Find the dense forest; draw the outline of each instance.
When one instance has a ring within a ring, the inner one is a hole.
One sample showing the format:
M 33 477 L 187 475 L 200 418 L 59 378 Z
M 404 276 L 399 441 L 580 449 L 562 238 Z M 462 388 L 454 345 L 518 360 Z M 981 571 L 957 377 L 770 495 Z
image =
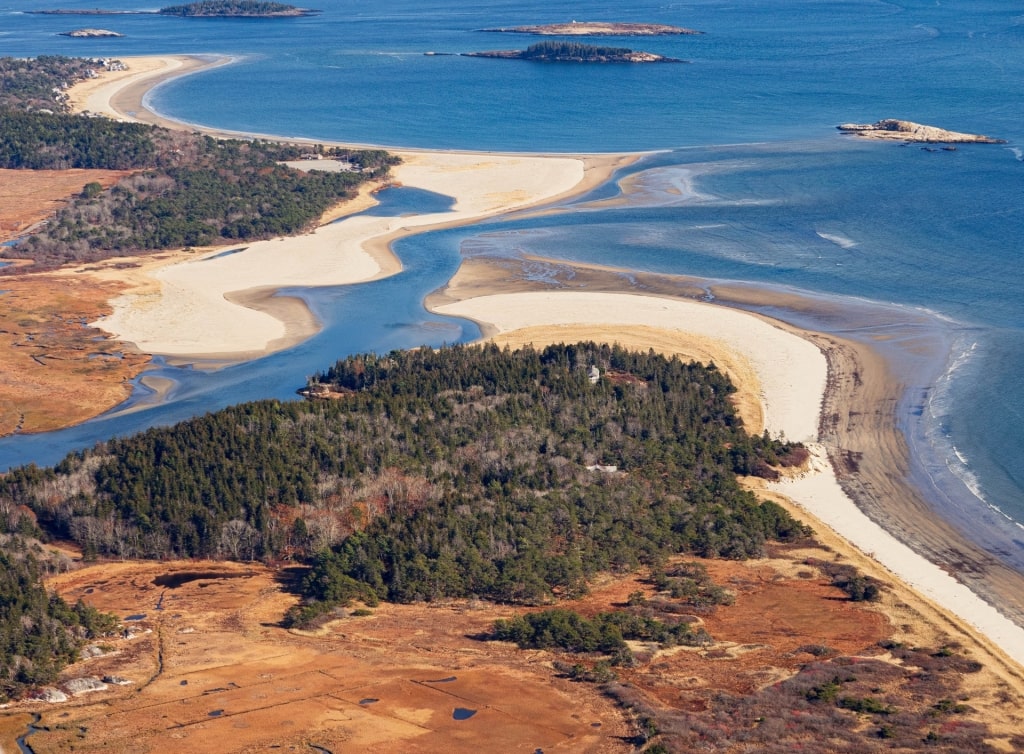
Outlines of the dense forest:
M 730 403 L 731 383 L 714 368 L 591 344 L 513 351 L 492 347 L 461 347 L 348 357 L 312 380 L 335 399 L 287 403 L 267 401 L 243 405 L 73 454 L 52 469 L 16 468 L 0 481 L 0 504 L 29 506 L 48 535 L 76 541 L 89 557 L 316 558 L 303 588 L 312 603 L 292 621 L 304 621 L 350 599 L 407 601 L 471 595 L 518 604 L 538 604 L 583 593 L 594 574 L 657 564 L 676 552 L 744 559 L 761 553 L 765 540 L 803 537 L 808 531 L 773 503 L 761 503 L 737 484 L 736 475 L 787 461 L 790 446 L 745 432 Z M 592 364 L 603 373 L 594 385 L 588 375 Z
M 329 207 L 354 194 L 360 183 L 385 175 L 391 162 L 385 155 L 376 161 L 370 153 L 355 156 L 355 163 L 365 167 L 359 172 L 302 172 L 279 163 L 299 158 L 299 148 L 262 141 L 219 140 L 195 135 L 178 154 L 190 152 L 185 164 L 143 171 L 124 179 L 107 192 L 91 192 L 87 186 L 80 197 L 58 212 L 47 228 L 16 247 L 14 256 L 30 257 L 41 264 L 65 262 L 69 256 L 79 262 L 152 250 L 191 246 L 206 246 L 233 240 L 250 240 L 295 234 L 311 228 Z
M 219 16 L 262 17 L 305 15 L 316 12 L 281 3 L 258 0 L 204 0 L 199 2 L 161 8 L 158 12 L 163 15 L 172 15 L 186 17 L 215 17 Z
M 32 270 L 156 250 L 293 234 L 311 228 L 330 206 L 353 195 L 362 182 L 382 179 L 398 159 L 381 150 L 341 150 L 262 141 L 228 140 L 145 125 L 72 115 L 59 111 L 66 107 L 62 90 L 100 64 L 68 58 L 40 58 L 41 63 L 0 58 L 0 72 L 4 85 L 0 109 L 0 167 L 15 169 L 95 168 L 139 171 L 106 191 L 98 184 L 90 184 L 36 234 L 5 250 L 5 257 L 34 259 Z M 344 159 L 353 169 L 339 172 L 299 171 L 282 164 L 311 152 Z
M 620 58 L 633 52 L 631 49 L 592 45 L 573 41 L 542 41 L 529 46 L 522 52 L 522 57 L 526 59 L 543 60 L 599 60 Z
M 79 650 L 85 641 L 105 635 L 114 630 L 117 621 L 114 617 L 97 611 L 81 602 L 69 607 L 59 596 L 48 594 L 40 579 L 52 561 L 33 539 L 17 534 L 0 535 L 0 701 L 15 698 L 27 689 L 54 682 L 63 666 L 77 659 Z M 24 527 L 28 519 L 7 515 L 7 524 Z

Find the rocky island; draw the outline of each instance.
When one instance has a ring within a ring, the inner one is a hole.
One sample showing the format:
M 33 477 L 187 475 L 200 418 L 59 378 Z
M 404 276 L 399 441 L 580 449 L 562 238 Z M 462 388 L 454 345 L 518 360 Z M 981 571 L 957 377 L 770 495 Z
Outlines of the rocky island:
M 75 38 L 104 38 L 123 37 L 123 34 L 110 30 L 90 28 L 85 28 L 61 33 L 59 35 Z
M 579 22 L 574 20 L 568 23 L 480 29 L 484 32 L 513 33 L 553 36 L 655 36 L 680 35 L 699 35 L 705 32 L 686 28 L 660 24 L 608 22 Z
M 842 124 L 836 127 L 841 132 L 867 138 L 922 143 L 1005 143 L 1005 140 L 980 135 L 955 132 L 903 120 L 885 119 L 872 124 Z
M 601 47 L 571 42 L 542 42 L 531 46 L 524 50 L 501 50 L 467 53 L 463 53 L 464 56 L 537 61 L 542 62 L 605 63 L 682 63 L 687 61 L 666 57 L 648 52 L 636 51 L 626 48 Z

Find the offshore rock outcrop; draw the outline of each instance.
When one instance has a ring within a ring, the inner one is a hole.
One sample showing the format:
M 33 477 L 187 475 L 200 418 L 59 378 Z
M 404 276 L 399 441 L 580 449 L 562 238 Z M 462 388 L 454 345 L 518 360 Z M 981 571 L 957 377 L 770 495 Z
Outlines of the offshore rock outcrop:
M 988 136 L 950 131 L 909 121 L 893 119 L 885 119 L 872 124 L 843 124 L 836 127 L 841 132 L 866 138 L 925 143 L 1005 143 L 1005 140 L 993 138 Z
M 123 34 L 110 30 L 90 28 L 85 28 L 61 33 L 59 35 L 75 38 L 100 38 L 123 37 Z
M 480 29 L 484 32 L 515 33 L 539 35 L 576 36 L 655 36 L 678 35 L 697 35 L 705 33 L 697 30 L 661 24 L 606 22 L 582 22 L 572 21 L 568 23 Z

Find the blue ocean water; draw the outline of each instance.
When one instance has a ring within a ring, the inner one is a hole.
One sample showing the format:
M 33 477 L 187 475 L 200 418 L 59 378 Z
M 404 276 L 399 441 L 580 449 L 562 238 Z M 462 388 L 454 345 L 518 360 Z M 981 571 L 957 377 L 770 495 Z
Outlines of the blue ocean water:
M 780 287 L 836 304 L 836 315 L 774 312 L 798 324 L 874 338 L 909 386 L 899 414 L 915 456 L 912 474 L 942 512 L 999 555 L 1024 571 L 1024 442 L 1024 313 L 1020 252 L 1024 214 L 1024 9 L 1002 0 L 905 1 L 711 0 L 677 3 L 640 0 L 625 7 L 589 0 L 555 6 L 533 0 L 484 0 L 468 6 L 449 0 L 318 3 L 320 16 L 283 20 L 176 19 L 147 15 L 92 17 L 27 15 L 39 2 L 0 0 L 0 55 L 59 54 L 93 56 L 174 53 L 230 55 L 236 63 L 167 84 L 150 94 L 150 105 L 183 121 L 232 130 L 396 146 L 560 152 L 656 151 L 627 172 L 623 196 L 613 184 L 544 217 L 520 216 L 405 239 L 395 247 L 407 270 L 393 279 L 348 288 L 301 292 L 325 324 L 324 333 L 296 349 L 251 364 L 214 371 L 163 369 L 176 383 L 167 402 L 150 407 L 142 389 L 128 408 L 65 432 L 0 440 L 0 469 L 24 462 L 52 463 L 67 452 L 110 436 L 258 397 L 290 398 L 305 377 L 345 353 L 457 341 L 476 337 L 475 325 L 427 314 L 419 302 L 454 273 L 462 253 L 529 254 Z M 534 38 L 479 32 L 483 28 L 574 19 L 664 22 L 703 30 L 702 36 L 602 40 L 692 61 L 686 65 L 565 66 L 476 59 L 442 54 L 526 46 Z M 836 123 L 895 117 L 1007 139 L 1006 145 L 965 145 L 952 152 L 856 141 L 836 134 Z M 126 34 L 120 39 L 79 40 L 57 34 L 80 26 L 100 26 Z M 438 196 L 395 196 L 395 214 L 444 205 Z M 135 10 L 155 7 L 114 0 L 103 7 Z M 60 0 L 59 7 L 95 7 L 97 0 Z

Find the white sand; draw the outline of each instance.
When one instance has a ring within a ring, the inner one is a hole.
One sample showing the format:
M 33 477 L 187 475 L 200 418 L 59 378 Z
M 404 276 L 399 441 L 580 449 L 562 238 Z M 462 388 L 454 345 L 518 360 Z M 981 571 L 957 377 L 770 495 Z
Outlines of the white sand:
M 121 119 L 126 115 L 115 111 L 111 104 L 111 98 L 128 86 L 150 81 L 163 80 L 170 76 L 176 76 L 196 66 L 194 61 L 182 56 L 146 56 L 121 59 L 128 67 L 119 71 L 103 71 L 99 77 L 76 84 L 69 92 L 70 104 L 74 112 L 85 112 L 102 115 L 115 119 Z
M 541 325 L 564 324 L 589 324 L 607 328 L 608 340 L 614 340 L 616 330 L 628 332 L 628 327 L 642 325 L 695 334 L 715 340 L 750 364 L 758 376 L 766 427 L 772 436 L 784 435 L 788 440 L 810 442 L 816 440 L 820 402 L 827 379 L 827 364 L 823 354 L 812 344 L 752 315 L 726 308 L 675 299 L 639 295 L 566 291 L 517 293 L 480 297 L 438 307 L 437 313 L 466 317 L 492 326 L 501 332 Z
M 947 573 L 899 541 L 861 511 L 843 492 L 828 461 L 823 446 L 811 445 L 815 472 L 799 478 L 772 483 L 769 487 L 785 495 L 818 518 L 826 525 L 915 590 L 987 636 L 1015 661 L 1024 664 L 1024 630 Z
M 326 225 L 307 235 L 231 246 L 225 249 L 245 247 L 245 251 L 215 258 L 222 250 L 157 270 L 153 276 L 160 284 L 159 292 L 142 295 L 129 294 L 113 301 L 114 313 L 92 324 L 146 352 L 173 356 L 238 355 L 266 351 L 271 343 L 286 336 L 285 325 L 269 314 L 231 303 L 224 297 L 230 293 L 270 287 L 342 285 L 373 279 L 382 269 L 365 244 L 408 230 L 465 222 L 542 201 L 567 192 L 584 180 L 584 160 L 577 158 L 399 152 L 405 162 L 392 171 L 400 184 L 454 197 L 453 211 L 395 218 L 356 216 Z
M 362 282 L 400 269 L 393 259 L 385 271 L 377 261 L 389 255 L 381 250 L 388 240 L 426 228 L 464 223 L 552 199 L 583 185 L 587 168 L 584 158 L 401 151 L 403 164 L 392 170 L 393 179 L 404 186 L 418 188 L 452 197 L 455 205 L 449 212 L 394 218 L 352 217 L 323 226 L 304 236 L 226 246 L 185 262 L 161 267 L 150 274 L 157 285 L 144 286 L 144 293 L 129 293 L 113 301 L 114 313 L 92 324 L 145 352 L 176 357 L 247 358 L 295 342 L 295 332 L 289 333 L 284 322 L 270 314 L 230 302 L 227 296 L 267 288 L 330 286 Z M 129 70 L 110 72 L 75 86 L 70 94 L 74 108 L 118 119 L 131 117 L 111 106 L 113 98 L 210 64 L 188 56 L 125 57 Z M 303 169 L 337 168 L 336 161 L 302 162 Z M 245 251 L 218 257 L 223 251 L 243 247 Z
M 987 636 L 1016 661 L 1024 663 L 1024 630 L 931 562 L 911 550 L 862 513 L 840 487 L 822 447 L 816 444 L 819 413 L 826 385 L 827 367 L 825 357 L 815 345 L 756 316 L 719 306 L 643 295 L 565 291 L 519 293 L 484 296 L 437 307 L 437 313 L 470 318 L 501 333 L 542 325 L 596 325 L 607 331 L 607 340 L 614 341 L 618 330 L 626 341 L 629 328 L 640 325 L 679 331 L 683 341 L 690 332 L 715 340 L 744 357 L 758 375 L 766 426 L 773 437 L 783 433 L 787 439 L 806 443 L 814 453 L 812 471 L 798 478 L 768 485 L 801 506 L 910 586 Z

